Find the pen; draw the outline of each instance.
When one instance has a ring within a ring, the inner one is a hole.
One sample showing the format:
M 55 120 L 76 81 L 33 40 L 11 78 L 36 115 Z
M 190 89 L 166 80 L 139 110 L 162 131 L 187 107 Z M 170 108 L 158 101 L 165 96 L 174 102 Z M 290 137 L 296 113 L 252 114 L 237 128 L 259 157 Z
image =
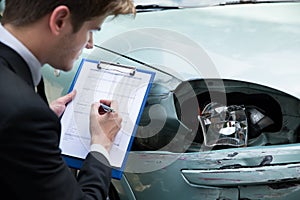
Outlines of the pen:
M 114 109 L 102 103 L 100 103 L 100 105 L 103 109 L 105 112 L 115 112 Z

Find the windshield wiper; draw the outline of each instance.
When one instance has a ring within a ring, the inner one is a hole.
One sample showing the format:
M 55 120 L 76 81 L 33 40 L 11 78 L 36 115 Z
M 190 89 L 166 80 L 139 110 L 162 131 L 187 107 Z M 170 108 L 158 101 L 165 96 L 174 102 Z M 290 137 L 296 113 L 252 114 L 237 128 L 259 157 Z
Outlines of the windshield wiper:
M 182 7 L 174 6 L 166 6 L 155 4 L 150 4 L 148 5 L 138 5 L 135 7 L 137 12 L 146 12 L 157 11 L 170 10 L 175 9 L 179 9 Z

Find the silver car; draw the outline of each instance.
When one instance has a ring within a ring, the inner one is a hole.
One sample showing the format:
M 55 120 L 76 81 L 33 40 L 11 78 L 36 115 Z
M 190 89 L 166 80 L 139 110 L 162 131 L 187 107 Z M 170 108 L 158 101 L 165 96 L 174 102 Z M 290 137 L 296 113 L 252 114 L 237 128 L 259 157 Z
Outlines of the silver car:
M 299 199 L 300 191 L 300 128 L 300 8 L 300 1 L 215 1 L 169 0 L 167 1 L 135 1 L 138 12 L 136 16 L 120 16 L 113 19 L 109 18 L 103 25 L 102 31 L 94 35 L 94 49 L 84 51 L 81 58 L 100 60 L 128 65 L 155 71 L 156 75 L 134 139 L 123 176 L 120 180 L 113 179 L 109 199 L 124 200 L 189 199 Z M 55 71 L 49 65 L 43 68 L 48 98 L 52 100 L 67 93 L 81 59 L 69 73 Z

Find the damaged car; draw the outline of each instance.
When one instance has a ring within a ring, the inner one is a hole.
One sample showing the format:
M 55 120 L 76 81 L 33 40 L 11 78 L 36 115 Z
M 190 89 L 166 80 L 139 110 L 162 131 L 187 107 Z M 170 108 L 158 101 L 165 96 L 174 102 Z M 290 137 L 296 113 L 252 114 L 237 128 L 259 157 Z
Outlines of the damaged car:
M 156 75 L 146 102 L 128 158 L 125 170 L 121 180 L 113 179 L 109 198 L 113 200 L 196 199 L 298 199 L 300 194 L 300 73 L 300 1 L 294 1 L 189 1 L 170 0 L 166 1 L 135 1 L 137 10 L 136 16 L 119 16 L 115 18 L 107 18 L 100 33 L 94 33 L 94 48 L 85 50 L 81 57 L 96 60 L 102 60 L 154 71 Z M 48 66 L 43 68 L 46 90 L 49 101 L 67 93 L 79 65 L 80 59 L 71 72 L 59 72 Z

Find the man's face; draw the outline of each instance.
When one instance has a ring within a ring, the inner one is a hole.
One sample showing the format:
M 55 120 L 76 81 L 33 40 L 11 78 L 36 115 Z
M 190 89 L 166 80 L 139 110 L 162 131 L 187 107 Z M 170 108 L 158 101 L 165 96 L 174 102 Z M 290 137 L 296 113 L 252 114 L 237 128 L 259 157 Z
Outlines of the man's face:
M 86 48 L 91 48 L 92 44 L 88 43 L 93 40 L 92 39 L 92 32 L 96 30 L 100 30 L 100 28 L 105 18 L 106 17 L 98 17 L 88 21 L 84 22 L 84 23 L 80 29 L 75 34 L 72 29 L 72 28 L 62 37 L 60 41 L 57 45 L 57 50 L 53 53 L 52 62 L 48 63 L 57 69 L 60 69 L 64 71 L 68 71 L 72 69 L 74 63 L 79 57 L 82 52 L 83 48 L 88 47 Z

